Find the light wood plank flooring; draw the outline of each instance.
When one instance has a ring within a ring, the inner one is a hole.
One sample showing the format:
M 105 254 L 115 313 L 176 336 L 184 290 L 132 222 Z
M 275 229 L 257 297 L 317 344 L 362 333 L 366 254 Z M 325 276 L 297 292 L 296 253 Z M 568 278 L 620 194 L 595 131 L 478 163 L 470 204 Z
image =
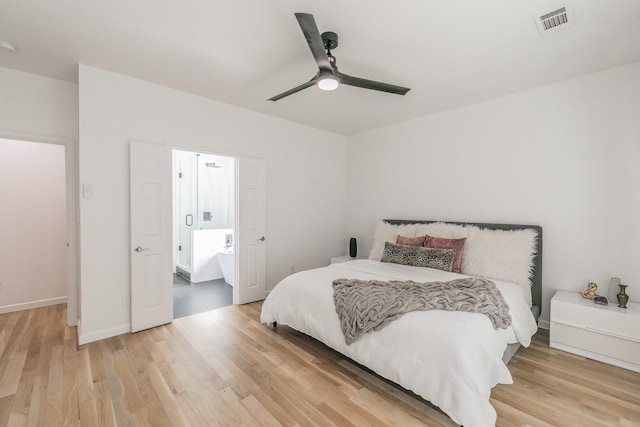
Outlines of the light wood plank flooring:
M 260 302 L 243 306 L 233 306 L 176 320 L 172 324 L 133 334 L 128 334 L 77 347 L 76 330 L 65 326 L 65 305 L 60 305 L 0 315 L 0 426 L 54 426 L 58 425 L 107 426 L 255 426 L 302 426 L 327 425 L 350 426 L 452 426 L 451 420 L 432 406 L 349 362 L 314 340 L 285 327 L 272 328 L 259 323 Z M 498 413 L 498 426 L 640 426 L 640 375 L 549 348 L 547 332 L 540 330 L 530 348 L 519 350 L 510 363 L 515 384 L 495 387 L 490 400 Z

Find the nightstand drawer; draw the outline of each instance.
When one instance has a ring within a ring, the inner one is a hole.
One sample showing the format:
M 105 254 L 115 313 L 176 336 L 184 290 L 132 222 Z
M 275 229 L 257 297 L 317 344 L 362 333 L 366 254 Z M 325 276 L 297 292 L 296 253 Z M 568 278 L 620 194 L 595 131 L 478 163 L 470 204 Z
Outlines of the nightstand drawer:
M 579 349 L 602 356 L 616 359 L 637 365 L 640 370 L 640 340 L 631 339 L 597 330 L 562 323 L 555 320 L 551 322 L 550 339 L 550 346 L 557 348 L 555 344 L 561 344 Z
M 600 307 L 589 301 L 589 305 L 575 304 L 554 303 L 552 309 L 554 322 L 559 322 L 600 331 L 633 339 L 640 341 L 640 326 L 638 322 L 640 318 L 630 315 L 630 313 L 616 307 Z M 621 310 L 620 312 L 614 310 Z

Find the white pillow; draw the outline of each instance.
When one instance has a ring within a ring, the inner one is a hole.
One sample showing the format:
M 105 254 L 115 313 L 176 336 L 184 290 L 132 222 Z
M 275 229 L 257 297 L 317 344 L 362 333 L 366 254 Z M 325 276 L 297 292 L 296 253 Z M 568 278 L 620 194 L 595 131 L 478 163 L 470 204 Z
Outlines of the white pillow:
M 468 230 L 464 226 L 439 222 L 424 224 L 419 224 L 415 232 L 415 236 L 419 236 L 428 235 L 432 237 L 451 239 L 458 239 L 467 237 Z
M 380 261 L 384 250 L 385 242 L 388 241 L 395 244 L 398 235 L 409 237 L 414 237 L 416 236 L 415 232 L 419 224 L 394 225 L 381 221 L 377 225 L 374 233 L 373 242 L 369 256 L 369 259 Z
M 535 248 L 537 233 L 534 229 L 511 230 L 491 230 L 483 229 L 473 226 L 466 226 L 467 236 L 462 257 L 461 274 L 480 277 L 531 286 L 530 275 L 533 268 L 533 258 L 535 254 Z

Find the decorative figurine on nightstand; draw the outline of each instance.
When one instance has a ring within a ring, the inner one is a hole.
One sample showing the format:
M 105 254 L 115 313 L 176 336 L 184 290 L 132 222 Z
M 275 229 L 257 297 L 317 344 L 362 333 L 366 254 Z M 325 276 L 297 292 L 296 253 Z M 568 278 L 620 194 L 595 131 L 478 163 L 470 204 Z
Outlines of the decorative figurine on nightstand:
M 586 299 L 590 299 L 593 300 L 597 295 L 597 284 L 591 282 L 587 284 L 587 288 L 585 291 L 581 292 L 580 293 L 581 296 Z
M 619 284 L 620 290 L 621 291 L 617 294 L 617 298 L 619 303 L 618 307 L 623 308 L 627 308 L 626 306 L 629 299 L 629 297 L 626 293 L 626 288 L 629 286 L 627 285 Z

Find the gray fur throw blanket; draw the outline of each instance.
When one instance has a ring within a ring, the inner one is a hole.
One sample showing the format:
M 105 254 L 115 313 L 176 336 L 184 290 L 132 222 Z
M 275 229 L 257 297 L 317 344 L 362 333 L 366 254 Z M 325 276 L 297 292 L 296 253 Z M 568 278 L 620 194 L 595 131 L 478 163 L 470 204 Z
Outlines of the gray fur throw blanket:
M 350 344 L 369 331 L 381 329 L 390 322 L 411 311 L 436 309 L 450 311 L 461 311 L 485 314 L 491 321 L 494 329 L 506 329 L 512 324 L 508 305 L 494 283 L 485 279 L 470 277 L 444 282 L 419 283 L 411 281 L 380 281 L 376 280 L 366 281 L 355 279 L 337 279 L 333 281 L 334 301 L 344 335 L 346 344 Z

